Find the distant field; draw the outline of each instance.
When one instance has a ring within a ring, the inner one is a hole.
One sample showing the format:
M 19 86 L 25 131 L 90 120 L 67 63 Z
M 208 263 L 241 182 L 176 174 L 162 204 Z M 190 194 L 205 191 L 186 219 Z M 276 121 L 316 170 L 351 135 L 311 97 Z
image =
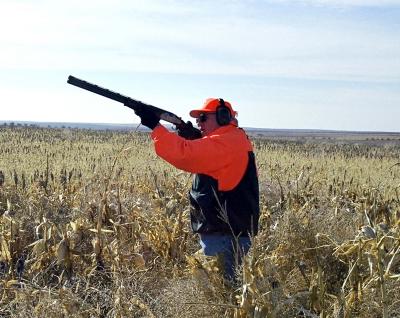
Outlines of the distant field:
M 308 130 L 268 130 L 248 129 L 249 134 L 255 137 L 272 139 L 273 140 L 286 140 L 309 141 L 333 143 L 342 141 L 347 142 L 358 142 L 366 144 L 373 144 L 377 145 L 382 144 L 393 144 L 400 145 L 400 133 L 388 132 L 362 132 L 340 131 L 330 131 Z
M 245 127 L 246 132 L 253 137 L 264 137 L 269 139 L 278 140 L 316 141 L 325 142 L 335 142 L 339 141 L 368 143 L 373 144 L 392 143 L 396 144 L 400 143 L 400 132 L 367 132 L 345 131 L 323 130 L 288 129 L 265 129 Z M 123 131 L 131 131 L 136 130 L 144 132 L 149 130 L 145 127 L 141 126 L 136 123 L 128 124 L 84 123 L 79 123 L 41 122 L 0 122 L 0 127 L 6 125 L 11 125 L 18 127 L 25 127 L 29 126 L 47 128 L 80 129 L 100 130 Z
M 141 132 L 63 128 L 41 128 L 9 125 L 0 128 L 0 317 L 289 317 L 400 317 L 400 159 L 399 134 L 286 131 L 249 131 L 255 147 L 260 185 L 261 212 L 260 231 L 238 277 L 238 286 L 228 286 L 221 278 L 217 259 L 205 258 L 196 252 L 199 248 L 196 237 L 189 230 L 187 193 L 193 177 L 170 166 L 155 155 L 148 133 Z

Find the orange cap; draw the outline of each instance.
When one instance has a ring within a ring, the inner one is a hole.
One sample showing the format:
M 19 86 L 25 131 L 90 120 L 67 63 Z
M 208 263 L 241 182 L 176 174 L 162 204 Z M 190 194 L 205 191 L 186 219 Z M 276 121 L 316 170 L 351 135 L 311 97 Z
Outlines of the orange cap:
M 220 106 L 220 99 L 216 98 L 208 98 L 205 102 L 202 108 L 190 111 L 190 116 L 194 118 L 198 118 L 201 113 L 207 113 L 216 112 L 217 107 Z M 237 112 L 233 110 L 231 105 L 228 101 L 224 101 L 225 106 L 229 109 L 232 116 L 233 117 L 237 116 Z

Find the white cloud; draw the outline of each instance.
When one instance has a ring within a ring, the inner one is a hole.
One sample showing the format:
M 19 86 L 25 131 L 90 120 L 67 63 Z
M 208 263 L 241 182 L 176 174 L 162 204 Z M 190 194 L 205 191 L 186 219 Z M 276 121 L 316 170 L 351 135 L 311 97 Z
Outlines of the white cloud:
M 270 0 L 270 2 L 277 3 L 295 4 L 314 5 L 320 6 L 341 7 L 343 8 L 348 7 L 395 7 L 400 6 L 400 0 Z
M 399 130 L 395 107 L 399 104 L 400 54 L 398 11 L 391 9 L 399 5 L 400 1 L 378 0 L 349 1 L 331 0 L 280 1 L 276 0 L 242 1 L 224 0 L 220 1 L 134 0 L 62 1 L 42 0 L 28 1 L 0 0 L 0 95 L 4 104 L 10 106 L 2 112 L 2 119 L 18 119 L 72 121 L 115 122 L 138 121 L 132 112 L 108 100 L 71 87 L 65 83 L 68 73 L 120 91 L 161 107 L 173 100 L 174 111 L 181 115 L 187 114 L 188 105 L 201 104 L 203 98 L 210 96 L 224 96 L 238 105 L 240 122 L 246 126 L 302 128 L 388 129 Z M 375 15 L 375 11 L 362 8 L 379 6 L 381 15 Z M 164 73 L 169 75 L 149 75 L 143 79 L 142 74 Z M 314 120 L 306 115 L 310 113 L 316 114 Z M 189 76 L 198 74 L 216 75 L 212 76 Z M 374 126 L 369 126 L 368 121 L 375 121 Z M 95 79 L 89 76 L 96 72 Z M 180 77 L 171 74 L 186 74 Z M 13 80 L 7 78 L 11 73 Z
M 260 15 L 245 15 L 247 8 L 242 2 L 224 2 L 218 3 L 207 1 L 196 4 L 180 1 L 108 1 L 84 2 L 75 0 L 54 2 L 46 1 L 25 2 L 5 1 L 0 14 L 0 28 L 8 31 L 0 33 L 0 68 L 50 70 L 59 69 L 119 71 L 139 71 L 196 74 L 240 74 L 283 77 L 381 81 L 398 79 L 400 72 L 398 30 L 389 32 L 377 25 L 370 25 L 368 21 L 356 21 L 343 17 L 296 24 L 284 16 L 273 19 Z M 351 6 L 378 4 L 378 1 L 309 0 L 305 1 L 284 1 L 288 3 L 301 3 L 333 5 L 342 3 Z M 396 5 L 399 1 L 381 0 L 382 5 Z M 258 2 L 254 1 L 247 4 L 253 11 Z

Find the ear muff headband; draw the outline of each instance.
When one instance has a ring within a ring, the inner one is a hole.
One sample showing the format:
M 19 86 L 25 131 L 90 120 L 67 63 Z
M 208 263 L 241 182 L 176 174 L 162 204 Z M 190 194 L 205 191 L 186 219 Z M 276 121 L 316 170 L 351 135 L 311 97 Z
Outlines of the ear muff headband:
M 232 119 L 232 115 L 229 108 L 226 106 L 224 101 L 221 97 L 219 100 L 219 105 L 216 110 L 216 118 L 217 122 L 220 126 L 224 126 L 229 124 L 230 123 Z

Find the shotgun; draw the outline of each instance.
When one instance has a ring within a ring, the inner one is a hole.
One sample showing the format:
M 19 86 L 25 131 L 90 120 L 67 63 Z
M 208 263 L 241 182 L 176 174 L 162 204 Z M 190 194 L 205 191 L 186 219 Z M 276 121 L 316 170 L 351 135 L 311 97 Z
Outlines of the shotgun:
M 160 119 L 175 125 L 175 126 L 178 131 L 186 131 L 190 137 L 189 139 L 194 139 L 201 138 L 201 133 L 199 129 L 194 128 L 191 121 L 185 122 L 179 117 L 171 112 L 167 111 L 151 105 L 146 104 L 140 101 L 102 87 L 83 80 L 70 75 L 68 78 L 67 83 L 92 92 L 111 99 L 122 103 L 129 108 L 135 111 L 139 111 L 143 109 L 148 110 L 152 112 Z

